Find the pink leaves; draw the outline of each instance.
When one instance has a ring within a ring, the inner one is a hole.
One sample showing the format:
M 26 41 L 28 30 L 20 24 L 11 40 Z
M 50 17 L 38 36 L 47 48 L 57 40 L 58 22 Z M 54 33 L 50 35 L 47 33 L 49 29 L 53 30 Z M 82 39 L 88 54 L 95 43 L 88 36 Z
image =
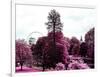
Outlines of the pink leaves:
M 29 60 L 29 62 L 32 58 L 32 53 L 29 45 L 23 40 L 18 39 L 17 41 L 16 39 L 16 62 L 23 62 L 23 63 Z
M 68 69 L 69 70 L 82 69 L 89 69 L 90 67 L 85 63 L 84 62 L 81 58 L 82 57 L 78 57 L 70 56 L 69 59 L 70 57 L 70 62 L 69 62 L 67 70 Z
M 60 63 L 56 64 L 55 70 L 59 71 L 60 70 L 65 70 L 65 65 L 63 63 L 59 62 Z

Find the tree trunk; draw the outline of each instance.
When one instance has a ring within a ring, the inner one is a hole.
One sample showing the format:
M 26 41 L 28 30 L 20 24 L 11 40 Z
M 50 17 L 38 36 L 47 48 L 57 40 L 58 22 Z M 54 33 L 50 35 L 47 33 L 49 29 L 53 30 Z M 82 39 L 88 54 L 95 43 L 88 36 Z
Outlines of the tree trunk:
M 41 71 L 45 71 L 45 68 L 43 64 L 43 70 Z
M 21 72 L 23 69 L 23 63 L 20 63 L 21 67 Z
M 55 22 L 53 22 L 53 41 L 54 45 L 53 43 L 54 48 L 54 52 L 56 50 L 55 46 L 56 48 L 55 41 Z
M 43 70 L 41 71 L 45 71 L 45 57 L 44 52 L 46 51 L 43 51 L 43 64 L 42 62 L 43 66 Z

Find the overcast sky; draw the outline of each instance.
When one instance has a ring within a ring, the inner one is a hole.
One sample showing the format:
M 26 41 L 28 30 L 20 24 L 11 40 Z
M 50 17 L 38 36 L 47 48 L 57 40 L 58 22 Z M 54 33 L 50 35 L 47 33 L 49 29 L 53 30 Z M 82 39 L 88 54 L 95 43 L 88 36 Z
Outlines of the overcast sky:
M 27 37 L 28 37 L 30 33 L 35 32 L 39 32 L 42 34 L 37 33 L 33 33 L 33 35 L 32 36 L 36 38 L 39 36 L 41 36 L 41 34 L 45 36 L 47 35 L 47 31 L 45 23 L 49 20 L 47 20 L 48 12 L 50 12 L 50 10 L 54 9 L 58 12 L 59 12 L 61 16 L 61 20 L 64 26 L 63 27 L 63 32 L 65 36 L 71 38 L 73 36 L 77 37 L 79 40 L 81 36 L 84 37 L 84 36 L 87 31 L 95 26 L 95 20 L 96 22 L 95 15 L 95 10 L 93 9 L 85 9 L 75 8 L 55 7 L 51 7 L 39 6 L 35 6 L 21 5 L 17 5 L 16 8 L 16 39 L 20 39 L 18 38 L 23 39 L 21 38 L 27 39 Z

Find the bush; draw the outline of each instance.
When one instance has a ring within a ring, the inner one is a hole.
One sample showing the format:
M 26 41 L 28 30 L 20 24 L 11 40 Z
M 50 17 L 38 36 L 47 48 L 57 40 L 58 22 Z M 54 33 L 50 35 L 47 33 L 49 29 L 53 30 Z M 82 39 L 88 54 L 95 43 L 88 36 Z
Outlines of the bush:
M 89 69 L 90 67 L 85 63 L 84 62 L 81 58 L 74 59 L 76 58 L 74 57 L 73 59 L 71 56 L 70 63 L 68 64 L 68 68 L 66 69 L 70 70 L 81 69 Z
M 63 63 L 60 63 L 56 64 L 55 70 L 59 71 L 60 70 L 65 70 L 65 65 Z

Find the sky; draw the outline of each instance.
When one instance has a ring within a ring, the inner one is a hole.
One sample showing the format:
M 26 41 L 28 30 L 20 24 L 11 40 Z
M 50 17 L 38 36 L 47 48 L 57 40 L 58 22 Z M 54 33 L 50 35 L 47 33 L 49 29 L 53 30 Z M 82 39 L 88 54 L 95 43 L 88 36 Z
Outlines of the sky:
M 48 31 L 47 31 L 45 23 L 48 22 L 47 17 L 49 12 L 53 9 L 55 9 L 58 13 L 59 11 L 59 13 L 61 17 L 61 21 L 63 24 L 63 30 L 64 36 L 68 37 L 70 38 L 74 36 L 78 38 L 79 39 L 80 39 L 82 35 L 84 41 L 84 36 L 91 28 L 95 27 L 95 21 L 96 23 L 95 14 L 95 10 L 93 9 L 87 9 L 75 8 L 61 7 L 41 6 L 37 6 L 21 5 L 16 5 L 16 39 L 23 39 L 27 40 L 29 37 L 33 37 L 37 38 L 41 36 L 46 36 Z

